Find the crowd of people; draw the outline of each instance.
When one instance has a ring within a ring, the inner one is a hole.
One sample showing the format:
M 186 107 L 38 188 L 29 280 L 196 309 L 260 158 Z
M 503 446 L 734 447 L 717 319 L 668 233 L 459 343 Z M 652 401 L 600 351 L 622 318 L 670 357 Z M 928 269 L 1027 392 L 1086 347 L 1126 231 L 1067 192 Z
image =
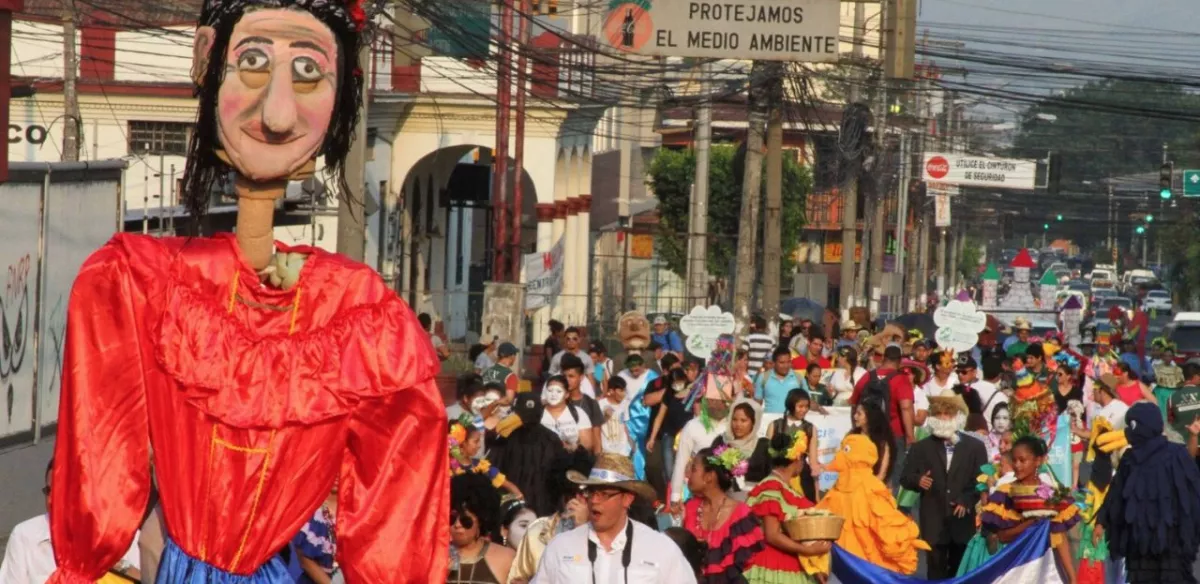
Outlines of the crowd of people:
M 1195 460 L 1200 429 L 1193 397 L 1200 388 L 1200 363 L 1175 364 L 1170 345 L 1156 340 L 1135 368 L 1133 346 L 1120 353 L 1103 341 L 1068 348 L 1059 337 L 1036 338 L 1020 318 L 1002 344 L 994 318 L 971 351 L 948 352 L 917 331 L 886 329 L 876 334 L 851 321 L 830 336 L 810 321 L 782 322 L 777 328 L 756 316 L 741 343 L 723 337 L 705 359 L 685 352 L 679 334 L 660 318 L 645 351 L 628 351 L 618 366 L 602 342 L 583 343 L 583 331 L 553 324 L 541 374 L 526 393 L 513 393 L 484 368 L 459 380 L 458 401 L 451 410 L 451 444 L 483 436 L 482 462 L 453 461 L 454 582 L 623 582 L 796 583 L 826 582 L 832 541 L 794 539 L 785 526 L 800 516 L 827 513 L 850 518 L 836 544 L 872 563 L 906 575 L 918 571 L 918 551 L 925 551 L 924 576 L 932 580 L 968 574 L 1043 518 L 1050 523 L 1050 542 L 1064 581 L 1076 582 L 1083 552 L 1107 546 L 1101 525 L 1110 520 L 1095 484 L 1117 481 L 1120 450 L 1102 452 L 1096 442 L 1104 432 L 1121 431 L 1134 404 L 1149 403 L 1185 455 Z M 852 428 L 840 445 L 821 445 L 815 420 L 849 415 Z M 1109 572 L 1125 574 L 1130 582 L 1170 581 L 1141 562 L 1138 573 L 1125 562 L 1136 549 L 1109 559 Z M 1069 426 L 1069 475 L 1049 463 L 1060 413 Z M 1154 384 L 1153 371 L 1180 379 L 1171 388 Z M 1195 558 L 1195 548 L 1172 550 L 1181 563 Z M 1037 493 L 1041 515 L 1028 515 L 1030 493 Z M 838 473 L 832 488 L 819 488 L 825 471 Z M 657 547 L 630 546 L 630 540 L 666 542 Z M 1196 531 L 1197 525 L 1178 523 L 1174 532 Z M 1171 472 L 1196 474 L 1195 464 Z
M 772 335 L 765 319 L 755 316 L 742 343 L 723 336 L 706 359 L 685 352 L 680 336 L 664 320 L 655 321 L 652 341 L 644 351 L 627 351 L 618 367 L 602 342 L 584 343 L 584 331 L 554 323 L 538 376 L 523 383 L 517 372 L 518 347 L 495 338 L 475 355 L 476 372 L 458 377 L 455 401 L 447 407 L 451 483 L 450 582 L 467 584 L 678 583 L 805 584 L 828 581 L 833 543 L 875 565 L 907 575 L 919 571 L 918 552 L 925 552 L 924 576 L 932 580 L 969 574 L 1042 519 L 1050 521 L 1050 542 L 1065 582 L 1078 582 L 1081 558 L 1107 558 L 1107 570 L 1132 582 L 1195 582 L 1190 570 L 1200 541 L 1200 502 L 1183 496 L 1200 493 L 1197 438 L 1200 434 L 1200 361 L 1176 365 L 1170 344 L 1153 340 L 1143 360 L 1132 345 L 1119 353 L 1103 341 L 1069 348 L 1058 337 L 1033 338 L 1020 320 L 1002 345 L 994 318 L 970 351 L 943 351 L 919 332 L 886 328 L 875 335 L 851 321 L 831 336 L 809 321 L 785 322 Z M 281 553 L 295 582 L 325 584 L 341 581 L 337 560 L 337 487 Z M 18 525 L 9 541 L 0 575 L 3 584 L 43 583 L 55 566 L 45 515 Z M 1154 517 L 1179 517 L 1159 529 L 1148 548 L 1130 534 L 1151 528 L 1126 517 L 1125 510 L 1149 507 L 1145 495 L 1129 497 L 1115 486 L 1140 479 L 1124 470 L 1137 464 L 1174 492 L 1158 500 Z M 140 536 L 110 577 L 152 583 L 157 551 Z M 789 523 L 814 514 L 847 518 L 838 541 L 797 539 Z M 1070 474 L 1055 471 L 1048 461 L 1060 413 L 1069 424 Z M 851 429 L 839 445 L 821 444 L 816 421 L 849 415 Z M 1119 448 L 1102 448 L 1101 437 L 1138 425 Z M 1150 443 L 1175 455 L 1135 456 Z M 837 472 L 836 482 L 821 490 L 821 474 Z M 1033 497 L 1042 515 L 1028 514 Z M 1163 464 L 1183 457 L 1190 465 Z M 1158 444 L 1169 436 L 1181 445 Z

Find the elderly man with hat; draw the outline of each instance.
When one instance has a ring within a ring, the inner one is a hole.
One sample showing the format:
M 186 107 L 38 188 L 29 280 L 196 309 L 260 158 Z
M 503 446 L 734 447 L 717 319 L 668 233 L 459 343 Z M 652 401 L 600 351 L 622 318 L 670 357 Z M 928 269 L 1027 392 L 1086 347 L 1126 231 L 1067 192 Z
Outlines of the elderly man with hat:
M 665 583 L 692 584 L 696 582 L 695 573 L 676 544 L 668 537 L 629 517 L 629 510 L 638 497 L 651 502 L 655 497 L 655 490 L 647 483 L 635 479 L 633 465 L 627 457 L 605 453 L 599 456 L 589 475 L 585 476 L 576 471 L 568 471 L 567 476 L 570 481 L 581 486 L 588 506 L 588 523 L 556 536 L 546 548 L 533 581 L 534 584 L 652 584 Z
M 988 462 L 986 447 L 981 441 L 963 432 L 969 409 L 961 394 L 929 396 L 930 414 L 927 422 L 932 434 L 914 444 L 907 456 L 900 479 L 901 486 L 920 493 L 919 521 L 921 538 L 933 547 L 928 554 L 928 579 L 934 580 L 953 577 L 957 572 L 968 542 L 975 534 L 975 504 L 978 499 L 976 478 L 980 467 Z

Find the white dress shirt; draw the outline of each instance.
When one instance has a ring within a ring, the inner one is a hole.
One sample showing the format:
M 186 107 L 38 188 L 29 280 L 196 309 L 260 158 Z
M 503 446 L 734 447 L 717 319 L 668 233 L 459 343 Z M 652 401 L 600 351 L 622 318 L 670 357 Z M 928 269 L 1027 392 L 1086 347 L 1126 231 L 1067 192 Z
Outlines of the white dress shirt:
M 531 584 L 616 584 L 696 584 L 695 574 L 677 545 L 668 537 L 634 520 L 632 534 L 633 544 L 627 580 L 622 563 L 623 550 L 629 543 L 624 525 L 608 551 L 601 545 L 590 523 L 556 536 L 546 548 Z M 595 542 L 597 552 L 594 564 L 588 560 L 588 540 Z
M 0 584 L 44 584 L 57 568 L 50 536 L 50 526 L 47 513 L 19 523 L 12 531 L 5 550 L 3 561 L 0 565 Z M 138 538 L 136 533 L 132 544 L 122 559 L 134 567 L 140 569 L 140 553 L 136 543 Z
M 701 419 L 697 418 L 688 421 L 681 430 L 678 437 L 679 443 L 672 471 L 670 487 L 670 496 L 671 502 L 676 503 L 682 502 L 687 467 L 690 463 L 693 456 L 702 449 L 709 448 L 717 437 L 722 435 L 726 431 L 728 415 L 725 420 L 711 420 L 712 430 L 706 430 Z

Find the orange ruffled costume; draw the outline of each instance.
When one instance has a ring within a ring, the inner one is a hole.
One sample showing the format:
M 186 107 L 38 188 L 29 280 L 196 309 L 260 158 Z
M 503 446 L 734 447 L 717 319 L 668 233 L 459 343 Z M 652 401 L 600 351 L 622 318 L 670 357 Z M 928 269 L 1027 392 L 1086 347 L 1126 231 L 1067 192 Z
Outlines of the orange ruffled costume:
M 825 466 L 827 470 L 838 473 L 837 482 L 817 506 L 843 517 L 845 522 L 841 535 L 836 543 L 847 551 L 874 564 L 899 573 L 913 574 L 918 566 L 917 549 L 929 551 L 931 547 L 919 538 L 919 528 L 913 520 L 899 511 L 888 487 L 874 475 L 873 467 L 878 458 L 877 448 L 866 435 L 852 434 L 844 438 L 832 462 Z

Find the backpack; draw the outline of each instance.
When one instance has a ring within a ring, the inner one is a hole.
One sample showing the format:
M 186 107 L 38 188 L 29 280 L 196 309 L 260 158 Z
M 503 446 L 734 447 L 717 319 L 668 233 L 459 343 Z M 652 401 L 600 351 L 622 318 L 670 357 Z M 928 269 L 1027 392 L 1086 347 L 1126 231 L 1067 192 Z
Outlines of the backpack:
M 885 414 L 889 413 L 890 400 L 891 394 L 890 381 L 901 372 L 894 371 L 885 376 L 881 377 L 874 371 L 870 371 L 868 379 L 860 398 L 860 402 L 869 402 L 877 403 Z

